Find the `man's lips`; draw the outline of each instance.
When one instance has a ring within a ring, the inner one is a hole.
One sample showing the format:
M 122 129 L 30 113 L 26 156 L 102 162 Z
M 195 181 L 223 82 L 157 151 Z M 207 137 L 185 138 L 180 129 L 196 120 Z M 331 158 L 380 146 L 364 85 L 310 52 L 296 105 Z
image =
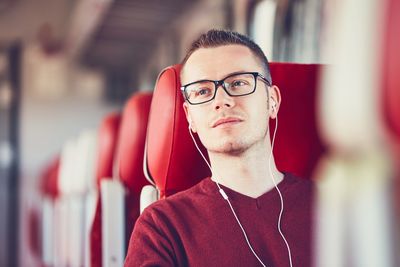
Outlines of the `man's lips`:
M 212 128 L 218 127 L 220 125 L 228 124 L 233 123 L 237 123 L 243 121 L 239 118 L 232 117 L 228 117 L 226 118 L 221 118 L 217 120 L 212 124 Z

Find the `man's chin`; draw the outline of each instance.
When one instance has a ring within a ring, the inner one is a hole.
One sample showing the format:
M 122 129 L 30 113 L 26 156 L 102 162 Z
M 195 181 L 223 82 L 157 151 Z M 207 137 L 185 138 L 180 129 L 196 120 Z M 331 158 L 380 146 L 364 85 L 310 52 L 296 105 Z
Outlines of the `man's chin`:
M 212 153 L 223 154 L 231 155 L 234 156 L 238 156 L 245 152 L 249 147 L 250 146 L 241 143 L 235 142 L 224 142 L 224 143 L 209 147 L 208 151 Z

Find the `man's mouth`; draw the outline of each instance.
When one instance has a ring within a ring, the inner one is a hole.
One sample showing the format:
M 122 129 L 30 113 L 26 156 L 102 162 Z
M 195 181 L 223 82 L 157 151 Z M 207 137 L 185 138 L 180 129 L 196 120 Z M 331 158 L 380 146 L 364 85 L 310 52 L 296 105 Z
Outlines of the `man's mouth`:
M 227 117 L 225 118 L 221 118 L 216 121 L 212 124 L 212 128 L 217 128 L 215 127 L 226 125 L 230 125 L 242 122 L 242 120 L 238 118 L 232 117 Z

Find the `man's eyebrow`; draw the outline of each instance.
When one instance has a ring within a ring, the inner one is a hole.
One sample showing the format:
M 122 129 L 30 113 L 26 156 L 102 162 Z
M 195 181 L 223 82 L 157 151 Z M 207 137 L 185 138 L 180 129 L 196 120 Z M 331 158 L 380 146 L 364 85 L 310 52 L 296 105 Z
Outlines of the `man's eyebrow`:
M 240 71 L 235 71 L 227 74 L 223 76 L 222 80 L 223 79 L 229 76 L 245 72 L 253 72 L 255 71 L 243 70 L 238 70 Z
M 222 80 L 232 75 L 233 75 L 246 72 L 253 72 L 255 71 L 245 70 L 240 70 L 232 72 L 226 74 L 220 79 L 217 80 Z M 215 80 L 208 78 L 210 77 L 204 77 L 206 78 L 202 78 L 194 80 L 186 84 L 202 81 L 213 81 Z

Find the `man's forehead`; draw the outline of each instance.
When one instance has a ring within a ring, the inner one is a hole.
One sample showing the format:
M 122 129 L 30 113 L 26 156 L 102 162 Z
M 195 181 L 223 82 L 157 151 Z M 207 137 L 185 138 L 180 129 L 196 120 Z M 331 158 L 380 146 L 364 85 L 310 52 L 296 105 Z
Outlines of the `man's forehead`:
M 241 45 L 227 45 L 223 46 L 208 48 L 201 48 L 195 51 L 189 58 L 182 69 L 181 74 L 181 80 L 182 84 L 202 79 L 221 79 L 231 73 L 242 71 L 262 71 L 262 67 L 259 61 L 248 47 Z

